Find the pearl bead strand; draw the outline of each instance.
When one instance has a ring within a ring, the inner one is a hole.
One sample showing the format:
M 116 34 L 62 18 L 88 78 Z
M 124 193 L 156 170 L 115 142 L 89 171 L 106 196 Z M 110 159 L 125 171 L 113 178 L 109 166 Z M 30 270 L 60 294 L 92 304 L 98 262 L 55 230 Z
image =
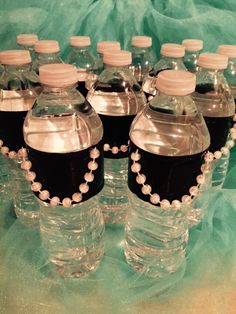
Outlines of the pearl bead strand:
M 75 203 L 80 203 L 83 199 L 83 194 L 86 194 L 89 190 L 89 183 L 94 182 L 94 176 L 93 171 L 95 171 L 98 167 L 96 160 L 100 155 L 99 151 L 95 146 L 90 152 L 90 157 L 92 160 L 88 162 L 88 172 L 85 173 L 84 178 L 85 182 L 79 185 L 79 192 L 74 193 L 71 198 L 65 197 L 62 201 L 56 196 L 51 197 L 49 191 L 42 189 L 42 183 L 35 181 L 36 177 L 36 173 L 30 171 L 32 165 L 30 161 L 25 159 L 27 155 L 24 155 L 21 165 L 22 170 L 26 170 L 26 179 L 31 182 L 31 191 L 39 193 L 39 198 L 43 201 L 49 200 L 52 207 L 54 207 L 58 205 L 62 205 L 64 207 L 69 207 Z

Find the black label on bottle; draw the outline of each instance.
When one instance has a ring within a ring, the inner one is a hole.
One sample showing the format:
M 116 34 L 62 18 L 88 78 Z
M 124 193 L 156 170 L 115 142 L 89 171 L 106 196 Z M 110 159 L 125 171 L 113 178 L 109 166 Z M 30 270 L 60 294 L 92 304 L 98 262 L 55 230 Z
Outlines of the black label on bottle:
M 227 140 L 230 128 L 232 127 L 233 120 L 231 116 L 229 117 L 204 117 L 207 126 L 210 134 L 211 144 L 210 143 L 209 151 L 214 153 L 216 151 L 221 149 L 225 144 Z
M 176 200 L 181 200 L 182 196 L 186 194 L 189 195 L 189 188 L 198 184 L 197 183 L 196 178 L 201 172 L 200 168 L 204 160 L 204 155 L 205 151 L 195 155 L 175 157 L 163 156 L 147 152 L 136 146 L 134 143 L 130 142 L 130 154 L 138 150 L 141 158 L 138 162 L 141 166 L 140 174 L 144 174 L 147 178 L 145 184 L 151 185 L 152 189 L 151 194 L 158 193 L 161 199 L 168 199 L 169 201 Z M 142 184 L 138 184 L 136 180 L 137 174 L 131 171 L 131 166 L 133 162 L 129 157 L 128 184 L 129 189 L 141 199 L 146 202 L 150 202 L 150 195 L 144 195 L 141 190 L 142 188 Z
M 10 150 L 18 151 L 20 148 L 25 147 L 25 144 L 23 134 L 23 123 L 28 111 L 19 111 L 15 112 L 11 111 L 0 111 L 0 138 L 3 142 L 4 144 L 2 145 L 9 147 Z
M 122 144 L 123 145 L 128 145 L 129 138 L 129 134 L 130 126 L 135 116 L 136 115 L 122 116 L 111 116 L 99 114 L 100 119 L 101 118 L 103 125 L 104 131 L 103 140 L 104 144 L 109 144 L 110 148 L 115 147 L 120 148 Z M 106 158 L 110 158 L 117 159 L 124 158 L 129 156 L 128 150 L 125 152 L 121 152 L 120 150 L 117 154 L 113 154 L 110 150 L 104 152 L 104 157 Z
M 97 169 L 93 171 L 94 179 L 92 182 L 88 183 L 89 191 L 83 195 L 83 202 L 98 194 L 102 189 L 104 185 L 104 175 L 103 152 L 103 146 L 101 140 L 98 144 L 82 151 L 69 153 L 51 153 L 43 152 L 27 147 L 29 159 L 32 163 L 32 168 L 30 169 L 36 173 L 36 177 L 35 181 L 40 182 L 43 190 L 48 190 L 50 194 L 50 197 L 57 196 L 61 200 L 66 197 L 71 198 L 74 193 L 79 192 L 79 187 L 81 183 L 85 183 L 84 174 L 91 171 L 88 168 L 88 163 L 92 160 L 90 157 L 90 152 L 95 146 L 100 152 L 100 156 L 95 160 L 98 165 Z M 35 193 L 37 197 L 39 193 Z

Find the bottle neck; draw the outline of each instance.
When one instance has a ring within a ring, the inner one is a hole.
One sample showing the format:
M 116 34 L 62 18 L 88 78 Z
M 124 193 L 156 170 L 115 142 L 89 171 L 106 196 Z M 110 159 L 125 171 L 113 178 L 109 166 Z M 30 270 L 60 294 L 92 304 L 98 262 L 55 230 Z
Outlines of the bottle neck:
M 27 63 L 29 64 L 19 65 L 3 65 L 6 72 L 10 73 L 19 72 L 26 72 L 31 70 L 31 63 Z
M 116 69 L 120 70 L 125 69 L 129 69 L 130 65 L 120 66 L 116 66 L 105 64 L 104 63 L 105 69 Z
M 182 95 L 178 96 L 174 95 L 168 95 L 163 92 L 159 92 L 157 96 L 154 99 L 150 101 L 149 106 L 151 109 L 157 112 L 176 116 L 195 116 L 197 112 L 197 109 L 195 104 L 192 99 L 189 95 Z
M 37 59 L 40 60 L 58 60 L 60 59 L 59 54 L 59 52 L 55 52 L 57 53 L 36 53 Z
M 151 48 L 152 47 L 138 47 L 132 46 L 132 52 L 134 53 L 141 54 L 145 53 L 150 52 Z
M 71 46 L 74 51 L 79 52 L 85 52 L 90 50 L 90 46 L 85 46 L 81 47 L 75 46 Z
M 43 89 L 43 93 L 52 94 L 59 94 L 61 95 L 69 93 L 74 92 L 76 91 L 77 83 L 76 84 L 72 84 L 67 86 L 61 87 L 45 85 L 46 84 L 42 84 Z

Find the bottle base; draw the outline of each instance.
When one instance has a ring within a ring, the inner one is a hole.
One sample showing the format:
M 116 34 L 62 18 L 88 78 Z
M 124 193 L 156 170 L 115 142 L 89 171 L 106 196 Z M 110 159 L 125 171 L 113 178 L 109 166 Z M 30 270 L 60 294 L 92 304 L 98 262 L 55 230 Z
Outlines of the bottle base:
M 99 265 L 104 254 L 104 244 L 101 244 L 99 248 L 96 248 L 96 252 L 93 252 L 81 258 L 76 259 L 76 255 L 80 255 L 84 248 L 80 249 L 81 248 L 75 248 L 70 250 L 58 252 L 57 251 L 57 255 L 49 257 L 49 261 L 53 268 L 53 272 L 55 272 L 59 275 L 64 278 L 80 278 L 86 276 L 97 269 Z
M 17 217 L 25 227 L 38 228 L 39 226 L 39 211 L 26 211 L 22 209 L 15 206 L 14 205 L 15 211 L 15 213 Z
M 142 246 L 136 244 L 138 243 L 132 244 L 132 240 L 126 238 L 124 245 L 124 252 L 127 263 L 136 270 L 143 273 L 146 276 L 152 278 L 162 278 L 178 271 L 184 263 L 185 259 L 185 251 L 183 248 L 179 248 L 170 252 L 164 252 L 161 250 L 154 249 Z

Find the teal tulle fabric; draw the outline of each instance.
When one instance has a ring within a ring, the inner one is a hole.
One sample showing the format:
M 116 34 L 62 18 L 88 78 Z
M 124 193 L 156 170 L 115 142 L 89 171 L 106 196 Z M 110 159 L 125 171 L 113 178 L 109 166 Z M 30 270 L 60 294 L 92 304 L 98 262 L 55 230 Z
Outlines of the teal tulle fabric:
M 224 187 L 221 191 L 207 193 L 208 206 L 201 225 L 191 228 L 186 263 L 178 272 L 162 280 L 152 280 L 132 270 L 125 262 L 123 251 L 123 226 L 112 226 L 106 228 L 106 252 L 100 266 L 96 272 L 85 278 L 64 280 L 53 273 L 42 250 L 39 231 L 25 228 L 15 217 L 11 202 L 0 200 L 0 313 L 46 313 L 50 314 L 79 313 L 221 313 L 235 313 L 236 266 L 236 149 L 234 148 L 231 155 L 229 170 Z M 22 33 L 36 33 L 42 39 L 58 39 L 61 45 L 62 51 L 66 55 L 69 35 L 90 35 L 95 50 L 95 42 L 102 40 L 120 40 L 124 48 L 129 48 L 131 35 L 148 35 L 153 37 L 153 48 L 158 58 L 160 45 L 165 42 L 179 42 L 186 38 L 199 38 L 205 41 L 205 51 L 215 51 L 219 43 L 235 44 L 236 1 L 232 1 L 154 0 L 82 0 L 40 1 L 36 0 L 8 1 L 0 0 L 0 50 L 16 48 L 15 35 Z

